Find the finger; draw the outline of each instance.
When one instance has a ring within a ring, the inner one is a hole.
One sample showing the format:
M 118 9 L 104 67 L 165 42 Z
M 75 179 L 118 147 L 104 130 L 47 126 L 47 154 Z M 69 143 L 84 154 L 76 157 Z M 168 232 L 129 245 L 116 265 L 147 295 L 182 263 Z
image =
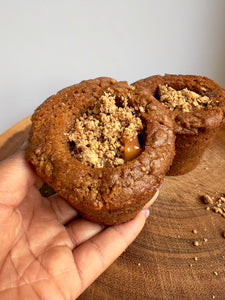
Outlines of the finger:
M 0 163 L 0 204 L 5 205 L 12 208 L 17 207 L 23 199 L 32 185 L 39 182 L 39 179 L 32 170 L 28 163 L 26 162 L 24 153 L 25 152 L 21 151 Z
M 48 199 L 50 203 L 51 207 L 55 214 L 57 218 L 60 223 L 65 225 L 66 224 L 69 222 L 70 222 L 79 215 L 77 211 L 68 203 L 64 200 L 57 194 L 55 195 L 48 198 Z
M 140 212 L 134 219 L 126 223 L 117 226 L 109 227 L 85 242 L 78 247 L 73 251 L 75 265 L 77 266 L 78 277 L 80 281 L 80 293 L 92 283 L 114 260 L 120 256 L 122 252 L 126 249 L 137 236 L 140 232 L 145 224 L 146 216 L 146 210 L 145 213 Z
M 33 170 L 35 176 L 35 180 L 34 185 L 39 189 L 43 186 L 44 182 L 44 180 L 35 174 L 35 172 L 32 165 L 28 163 L 29 167 Z M 26 139 L 15 154 L 15 155 L 20 154 L 18 155 L 23 154 L 25 160 L 25 152 L 27 147 L 28 141 L 28 139 Z
M 19 150 L 20 152 L 20 150 L 25 151 L 28 145 L 28 140 L 27 137 L 21 145 L 20 144 Z
M 43 186 L 44 182 L 44 180 L 38 176 L 36 175 L 35 181 L 34 184 L 37 188 L 38 190 Z
M 67 231 L 73 244 L 74 248 L 78 246 L 82 243 L 86 241 L 98 233 L 103 230 L 104 226 L 98 225 L 100 224 L 93 223 L 83 219 L 79 219 L 67 225 Z M 157 189 L 157 191 L 153 197 L 144 207 L 142 211 L 145 216 L 148 217 L 149 211 L 147 210 L 154 202 L 157 199 L 159 192 Z
M 147 209 L 155 202 L 158 197 L 159 193 L 159 190 L 157 190 L 155 194 L 148 203 L 146 203 L 144 207 L 143 208 L 143 209 Z
M 67 232 L 72 242 L 73 246 L 72 250 L 74 249 L 86 241 L 94 236 L 100 232 L 104 229 L 104 226 L 100 225 L 96 223 L 93 223 L 82 218 L 80 218 L 68 224 L 66 227 Z

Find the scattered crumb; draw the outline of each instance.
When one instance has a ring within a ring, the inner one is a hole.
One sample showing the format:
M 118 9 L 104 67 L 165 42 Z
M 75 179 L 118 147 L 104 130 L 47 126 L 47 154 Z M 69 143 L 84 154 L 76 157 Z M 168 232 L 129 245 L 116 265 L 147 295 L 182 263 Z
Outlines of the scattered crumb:
M 191 231 L 195 234 L 197 234 L 197 230 L 195 229 L 194 229 Z
M 203 203 L 208 204 L 213 204 L 213 198 L 208 195 L 203 195 L 202 194 L 201 199 L 203 202 Z
M 223 236 L 225 239 L 225 232 L 223 232 Z
M 220 198 L 220 201 L 223 203 L 225 203 L 225 198 L 223 194 Z
M 211 208 L 211 210 L 225 218 L 225 198 L 224 194 L 220 194 L 222 195 L 217 198 L 211 197 L 208 195 L 199 196 L 204 204 L 208 204 L 210 205 L 205 208 L 208 212 Z
M 194 92 L 189 90 L 186 88 L 178 91 L 167 85 L 159 85 L 159 97 L 160 97 L 159 101 L 163 103 L 167 108 L 173 111 L 176 107 L 180 109 L 184 112 L 188 112 L 193 111 L 194 108 L 198 109 L 202 109 L 205 107 L 210 106 L 211 101 L 209 97 L 205 96 L 202 96 Z
M 212 210 L 216 213 L 220 214 L 221 216 L 225 217 L 225 213 L 223 209 L 222 210 L 219 206 L 215 206 L 211 208 L 213 209 Z
M 106 165 L 110 167 L 124 164 L 124 147 L 125 149 L 124 141 L 130 141 L 137 138 L 138 134 L 144 129 L 140 118 L 136 116 L 135 109 L 128 106 L 128 98 L 121 96 L 119 105 L 117 104 L 118 100 L 113 90 L 108 89 L 98 100 L 93 108 L 88 110 L 85 114 L 76 120 L 74 130 L 66 134 L 70 143 L 74 145 L 71 152 L 72 156 L 88 166 L 93 167 L 101 168 Z
M 196 257 L 194 257 L 194 260 L 197 261 L 199 259 Z
M 218 272 L 214 271 L 213 274 L 216 276 L 218 276 Z
M 138 266 L 141 266 L 141 263 L 138 263 Z
M 194 241 L 193 244 L 193 245 L 197 247 L 201 245 L 200 244 L 198 241 Z
M 192 267 L 194 265 L 190 264 L 189 263 L 189 267 Z
M 208 239 L 206 238 L 203 239 L 204 242 L 208 242 Z

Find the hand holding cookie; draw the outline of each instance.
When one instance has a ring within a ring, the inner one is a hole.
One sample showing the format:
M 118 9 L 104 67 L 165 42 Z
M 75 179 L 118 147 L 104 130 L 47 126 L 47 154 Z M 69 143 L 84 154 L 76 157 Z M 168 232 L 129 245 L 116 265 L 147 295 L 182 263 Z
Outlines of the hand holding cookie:
M 144 226 L 148 213 L 147 207 L 131 221 L 117 226 L 105 228 L 98 224 L 89 222 L 80 217 L 75 209 L 57 195 L 47 198 L 42 197 L 39 190 L 43 182 L 33 171 L 29 164 L 25 161 L 23 152 L 19 152 L 14 156 L 4 161 L 0 165 L 1 176 L 0 181 L 0 212 L 1 216 L 0 223 L 1 230 L 0 243 L 0 299 L 33 299 L 45 297 L 49 299 L 75 299 L 86 288 L 117 258 L 136 237 Z M 152 200 L 156 199 L 158 192 Z
M 26 158 L 33 166 L 38 175 L 64 199 L 68 202 L 87 220 L 104 225 L 117 225 L 131 220 L 154 195 L 161 185 L 174 157 L 174 143 L 173 122 L 170 112 L 154 98 L 146 93 L 145 89 L 128 85 L 125 81 L 118 82 L 110 78 L 102 77 L 84 81 L 64 89 L 51 96 L 36 109 L 32 117 L 32 125 L 26 153 Z

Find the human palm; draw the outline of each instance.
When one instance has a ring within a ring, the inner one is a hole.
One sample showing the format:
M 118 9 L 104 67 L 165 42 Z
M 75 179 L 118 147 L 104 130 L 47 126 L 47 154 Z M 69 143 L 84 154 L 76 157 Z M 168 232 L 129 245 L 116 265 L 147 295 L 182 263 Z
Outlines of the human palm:
M 0 165 L 0 265 L 0 299 L 55 299 L 74 299 L 82 293 L 125 249 L 131 243 L 141 230 L 144 225 L 146 214 L 146 209 L 143 214 L 139 213 L 135 219 L 122 225 L 104 228 L 100 225 L 90 222 L 78 216 L 77 212 L 68 204 L 57 195 L 51 197 L 47 199 L 41 196 L 39 191 L 42 181 L 34 173 L 24 158 L 24 153 L 20 153 Z

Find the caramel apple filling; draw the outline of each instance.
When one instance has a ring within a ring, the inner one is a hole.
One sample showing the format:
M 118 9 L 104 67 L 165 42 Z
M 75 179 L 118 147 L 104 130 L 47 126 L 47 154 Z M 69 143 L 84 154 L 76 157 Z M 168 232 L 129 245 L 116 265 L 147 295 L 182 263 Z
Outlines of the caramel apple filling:
M 71 151 L 71 155 L 76 159 L 80 161 L 84 164 L 90 167 L 100 168 L 105 167 L 114 167 L 119 166 L 130 160 L 134 159 L 140 154 L 142 150 L 138 140 L 138 136 L 143 130 L 143 126 L 138 109 L 128 106 L 129 97 L 131 97 L 128 92 L 128 97 L 115 95 L 114 90 L 108 89 L 97 101 L 93 108 L 88 110 L 87 112 L 76 120 L 73 130 L 66 134 L 68 136 L 69 142 L 73 144 Z
M 124 138 L 123 140 L 124 146 L 124 159 L 125 161 L 129 161 L 135 158 L 141 154 L 142 150 L 138 139 L 138 135 L 135 136 L 135 137 L 127 139 L 128 138 Z

